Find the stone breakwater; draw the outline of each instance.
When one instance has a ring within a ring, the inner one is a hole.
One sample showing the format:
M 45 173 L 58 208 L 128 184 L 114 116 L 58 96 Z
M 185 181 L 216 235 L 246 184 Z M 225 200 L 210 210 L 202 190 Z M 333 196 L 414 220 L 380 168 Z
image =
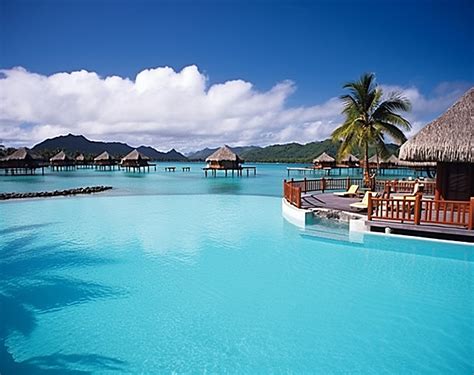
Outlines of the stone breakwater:
M 91 194 L 100 192 L 112 189 L 112 186 L 93 186 L 91 187 L 83 187 L 71 189 L 40 192 L 13 193 L 0 193 L 0 200 L 18 199 L 31 198 L 50 197 L 61 196 L 66 196 L 84 194 Z

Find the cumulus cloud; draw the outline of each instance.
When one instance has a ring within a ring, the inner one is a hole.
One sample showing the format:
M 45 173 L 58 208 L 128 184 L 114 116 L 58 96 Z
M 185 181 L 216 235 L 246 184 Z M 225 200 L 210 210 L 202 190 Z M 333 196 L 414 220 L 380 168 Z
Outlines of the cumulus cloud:
M 295 141 L 305 143 L 327 137 L 340 122 L 341 104 L 337 98 L 329 98 L 326 102 L 310 106 L 290 107 L 285 103 L 297 88 L 291 80 L 277 83 L 268 91 L 259 91 L 249 81 L 235 80 L 209 85 L 208 78 L 193 65 L 177 71 L 169 67 L 160 67 L 141 71 L 133 80 L 117 76 L 101 77 L 95 73 L 83 70 L 46 76 L 30 72 L 22 68 L 0 70 L 0 138 L 3 143 L 11 145 L 31 145 L 46 138 L 68 133 L 83 134 L 91 139 L 124 141 L 133 145 L 148 144 L 164 150 L 174 147 L 184 151 L 226 143 L 234 145 L 262 145 Z M 425 98 L 416 87 L 387 86 L 387 90 L 396 89 L 401 91 L 413 101 L 412 121 L 419 122 L 443 110 L 459 96 L 454 90 L 440 87 L 432 99 Z

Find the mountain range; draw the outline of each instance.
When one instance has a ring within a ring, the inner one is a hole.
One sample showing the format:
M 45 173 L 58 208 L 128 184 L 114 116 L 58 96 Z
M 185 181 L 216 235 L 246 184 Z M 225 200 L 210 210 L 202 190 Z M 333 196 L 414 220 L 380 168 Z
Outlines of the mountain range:
M 34 146 L 32 150 L 37 153 L 50 155 L 62 150 L 72 155 L 82 153 L 87 156 L 96 156 L 105 151 L 114 156 L 118 157 L 126 155 L 135 148 L 125 143 L 115 142 L 110 142 L 92 141 L 81 135 L 77 135 L 67 134 L 69 135 L 51 138 L 41 142 Z M 140 152 L 153 160 L 162 161 L 185 161 L 189 160 L 184 155 L 173 149 L 167 152 L 161 152 L 150 146 L 141 146 L 136 148 Z
M 305 144 L 293 143 L 272 145 L 264 147 L 255 146 L 235 147 L 229 147 L 244 160 L 248 162 L 273 162 L 290 163 L 294 162 L 303 163 L 310 163 L 316 157 L 322 153 L 325 152 L 333 156 L 337 154 L 339 144 L 335 143 L 329 139 L 321 141 L 313 142 Z M 32 150 L 46 158 L 50 157 L 62 150 L 72 155 L 76 155 L 82 152 L 85 156 L 93 157 L 105 151 L 117 157 L 124 156 L 135 148 L 125 143 L 92 141 L 81 135 L 69 135 L 55 137 L 44 141 L 34 146 Z M 207 148 L 191 153 L 186 156 L 173 149 L 167 152 L 161 152 L 150 146 L 141 146 L 136 149 L 153 160 L 160 161 L 203 161 L 210 155 L 218 149 L 216 148 Z M 391 154 L 397 154 L 399 146 L 392 144 L 388 144 L 387 147 Z M 360 157 L 363 153 L 358 150 L 354 150 L 353 154 Z M 375 153 L 375 149 L 369 149 L 369 157 Z

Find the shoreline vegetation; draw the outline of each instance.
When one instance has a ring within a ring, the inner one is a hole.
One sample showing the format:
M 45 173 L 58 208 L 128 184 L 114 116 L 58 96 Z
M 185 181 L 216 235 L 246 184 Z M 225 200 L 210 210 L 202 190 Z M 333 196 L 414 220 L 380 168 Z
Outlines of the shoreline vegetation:
M 0 193 L 0 200 L 22 199 L 37 198 L 78 195 L 92 194 L 101 192 L 112 189 L 112 186 L 107 186 L 99 185 L 101 186 L 84 187 L 62 190 L 35 192 L 15 193 L 17 192 L 9 193 Z

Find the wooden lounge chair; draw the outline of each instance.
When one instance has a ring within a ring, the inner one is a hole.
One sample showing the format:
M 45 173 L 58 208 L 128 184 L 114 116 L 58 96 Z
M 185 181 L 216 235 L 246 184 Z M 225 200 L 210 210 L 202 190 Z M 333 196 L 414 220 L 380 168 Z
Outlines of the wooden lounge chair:
M 404 200 L 402 199 L 409 200 L 415 200 L 416 198 L 417 193 L 422 192 L 423 190 L 423 184 L 416 182 L 414 185 L 413 192 L 408 194 L 396 194 L 392 195 L 392 198 L 395 199 Z
M 368 206 L 369 195 L 372 195 L 372 197 L 376 197 L 377 196 L 377 192 L 373 192 L 367 191 L 364 196 L 361 202 L 358 202 L 350 204 L 350 207 L 353 208 L 360 210 L 367 210 Z
M 333 194 L 340 197 L 352 197 L 356 196 L 359 186 L 357 185 L 351 185 L 347 191 L 343 192 L 334 192 Z

